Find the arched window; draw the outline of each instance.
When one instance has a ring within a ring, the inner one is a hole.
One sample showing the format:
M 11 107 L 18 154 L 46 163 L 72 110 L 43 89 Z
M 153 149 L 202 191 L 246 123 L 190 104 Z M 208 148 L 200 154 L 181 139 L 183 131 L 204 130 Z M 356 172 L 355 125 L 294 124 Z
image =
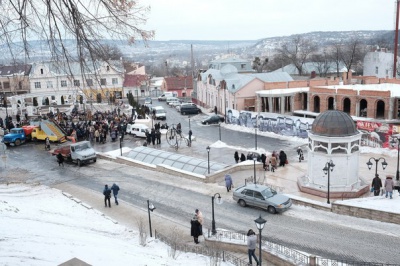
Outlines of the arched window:
M 314 99 L 314 112 L 319 113 L 320 111 L 320 100 L 319 96 L 315 96 Z
M 376 118 L 384 118 L 385 116 L 385 102 L 381 100 L 378 100 L 376 106 Z
M 343 112 L 344 112 L 350 115 L 351 107 L 351 100 L 349 98 L 345 98 L 343 101 Z
M 329 97 L 328 100 L 328 110 L 335 110 L 334 98 L 333 97 Z
M 363 98 L 360 102 L 359 107 L 359 116 L 363 117 L 367 117 L 367 101 L 364 99 Z

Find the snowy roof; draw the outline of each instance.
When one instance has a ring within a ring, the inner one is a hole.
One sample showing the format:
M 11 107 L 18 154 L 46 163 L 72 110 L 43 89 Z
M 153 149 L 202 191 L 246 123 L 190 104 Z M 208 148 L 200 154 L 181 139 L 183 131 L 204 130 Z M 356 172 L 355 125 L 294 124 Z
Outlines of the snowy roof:
M 248 75 L 256 77 L 265 82 L 284 82 L 293 81 L 293 78 L 286 72 L 271 72 L 267 73 L 262 73 L 246 74 Z

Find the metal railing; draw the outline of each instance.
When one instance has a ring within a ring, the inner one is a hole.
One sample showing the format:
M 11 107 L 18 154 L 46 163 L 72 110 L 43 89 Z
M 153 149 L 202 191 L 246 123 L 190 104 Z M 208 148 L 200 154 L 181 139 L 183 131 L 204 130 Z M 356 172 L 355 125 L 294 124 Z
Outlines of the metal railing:
M 220 259 L 223 261 L 229 262 L 237 266 L 247 266 L 248 262 L 237 257 L 233 254 L 229 252 L 219 249 L 215 247 L 211 247 L 195 245 L 190 245 L 183 243 L 179 243 L 170 239 L 166 236 L 155 230 L 155 238 L 158 239 L 176 250 L 198 254 L 202 254 L 203 255 Z

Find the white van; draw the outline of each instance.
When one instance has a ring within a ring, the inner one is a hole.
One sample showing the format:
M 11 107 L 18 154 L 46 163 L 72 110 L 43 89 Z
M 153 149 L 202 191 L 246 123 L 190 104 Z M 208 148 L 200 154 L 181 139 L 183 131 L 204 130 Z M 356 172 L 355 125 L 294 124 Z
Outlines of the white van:
M 173 96 L 172 92 L 165 92 L 165 93 L 158 97 L 158 101 L 167 101 L 165 100 L 169 97 L 173 97 Z
M 151 114 L 152 116 L 154 110 L 155 113 L 155 119 L 166 120 L 166 113 L 165 109 L 161 106 L 154 106 L 156 107 L 151 107 Z
M 135 137 L 146 137 L 146 131 L 149 132 L 149 127 L 143 124 L 138 124 L 134 123 L 136 124 L 128 124 L 127 127 L 126 131 L 127 133 L 132 135 Z

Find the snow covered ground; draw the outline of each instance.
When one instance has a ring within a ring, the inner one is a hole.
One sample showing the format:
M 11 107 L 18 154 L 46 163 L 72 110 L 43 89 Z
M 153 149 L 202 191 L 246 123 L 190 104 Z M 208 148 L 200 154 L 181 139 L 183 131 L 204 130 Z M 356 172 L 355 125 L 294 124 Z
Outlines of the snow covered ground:
M 169 246 L 153 238 L 148 238 L 146 246 L 140 246 L 139 241 L 139 232 L 135 229 L 127 228 L 118 224 L 94 209 L 89 209 L 81 204 L 63 195 L 61 191 L 43 186 L 13 185 L 0 184 L 0 226 L 1 230 L 0 253 L 0 265 L 36 265 L 40 266 L 51 265 L 58 265 L 73 258 L 77 258 L 92 265 L 198 265 L 210 265 L 210 258 L 192 253 L 180 253 L 176 259 L 169 256 Z M 220 263 L 223 266 L 232 265 L 227 263 Z

